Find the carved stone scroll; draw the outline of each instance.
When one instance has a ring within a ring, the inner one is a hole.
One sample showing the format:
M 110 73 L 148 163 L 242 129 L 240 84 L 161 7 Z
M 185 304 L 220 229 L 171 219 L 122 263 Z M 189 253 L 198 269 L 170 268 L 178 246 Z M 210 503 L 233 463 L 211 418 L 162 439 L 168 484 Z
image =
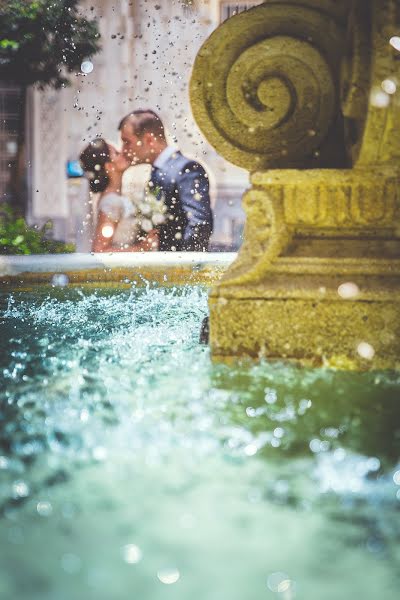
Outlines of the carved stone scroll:
M 191 103 L 195 118 L 209 141 L 229 160 L 252 171 L 268 166 L 301 164 L 323 141 L 331 126 L 338 107 L 339 95 L 339 67 L 345 32 L 337 16 L 316 8 L 317 2 L 305 2 L 299 3 L 269 2 L 229 19 L 216 30 L 205 43 L 197 56 L 191 81 Z

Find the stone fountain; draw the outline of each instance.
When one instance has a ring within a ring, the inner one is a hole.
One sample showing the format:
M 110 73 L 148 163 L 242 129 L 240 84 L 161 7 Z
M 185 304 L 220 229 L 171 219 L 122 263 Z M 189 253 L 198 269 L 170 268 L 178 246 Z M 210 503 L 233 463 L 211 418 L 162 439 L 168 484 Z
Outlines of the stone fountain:
M 226 159 L 251 171 L 251 187 L 242 199 L 247 217 L 243 244 L 237 259 L 210 293 L 210 342 L 214 357 L 249 356 L 290 359 L 318 365 L 324 364 L 341 368 L 394 368 L 400 364 L 400 247 L 399 213 L 400 107 L 400 53 L 394 46 L 400 31 L 400 5 L 394 0 L 267 0 L 262 4 L 225 21 L 202 46 L 194 65 L 191 82 L 191 102 L 195 118 L 208 140 Z

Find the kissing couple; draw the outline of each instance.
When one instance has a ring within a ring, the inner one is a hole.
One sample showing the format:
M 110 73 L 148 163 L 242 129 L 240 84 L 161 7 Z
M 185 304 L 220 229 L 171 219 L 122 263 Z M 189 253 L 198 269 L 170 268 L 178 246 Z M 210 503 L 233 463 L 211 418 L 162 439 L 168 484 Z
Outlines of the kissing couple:
M 210 202 L 208 177 L 202 165 L 186 157 L 176 148 L 167 144 L 163 122 L 153 110 L 136 110 L 124 117 L 119 124 L 123 151 L 118 150 L 101 137 L 91 141 L 81 154 L 80 161 L 83 169 L 89 179 L 91 192 L 100 194 L 97 206 L 97 220 L 92 246 L 93 252 L 184 251 L 206 251 L 213 228 L 213 220 Z M 140 203 L 134 203 L 122 193 L 122 176 L 129 167 L 140 164 L 152 165 L 150 178 Z

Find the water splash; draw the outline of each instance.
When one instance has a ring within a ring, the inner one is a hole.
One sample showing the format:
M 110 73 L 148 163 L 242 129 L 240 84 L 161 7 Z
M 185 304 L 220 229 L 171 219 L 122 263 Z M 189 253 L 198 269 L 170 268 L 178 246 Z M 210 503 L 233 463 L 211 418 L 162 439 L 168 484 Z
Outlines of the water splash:
M 160 288 L 148 282 L 145 288 L 133 287 L 127 291 L 106 290 L 88 291 L 56 287 L 49 291 L 0 295 L 0 370 L 2 374 L 0 434 L 0 508 L 13 527 L 7 535 L 18 546 L 22 539 L 16 509 L 36 516 L 42 527 L 58 518 L 69 523 L 76 521 L 80 508 L 90 502 L 88 491 L 80 493 L 76 504 L 59 499 L 71 491 L 80 473 L 96 473 L 96 491 L 103 497 L 108 489 L 113 502 L 129 493 L 134 494 L 136 507 L 145 507 L 154 493 L 160 514 L 174 512 L 181 496 L 191 497 L 196 489 L 211 507 L 214 487 L 222 484 L 232 498 L 232 536 L 241 538 L 241 526 L 235 520 L 258 514 L 265 527 L 271 527 L 266 506 L 303 515 L 321 514 L 326 522 L 357 522 L 366 552 L 386 556 L 400 535 L 394 519 L 399 504 L 396 461 L 399 455 L 399 376 L 395 373 L 342 373 L 333 371 L 300 369 L 292 365 L 244 362 L 232 366 L 212 364 L 208 348 L 198 344 L 200 325 L 207 312 L 207 290 L 200 288 Z M 125 564 L 143 565 L 155 552 L 155 545 L 145 549 L 139 535 L 116 540 L 117 554 Z M 85 572 L 85 558 L 73 547 L 66 547 L 60 555 L 60 568 L 68 575 Z M 196 531 L 196 505 L 189 500 L 178 520 L 185 531 Z M 153 577 L 172 565 L 185 581 L 180 562 L 168 556 L 161 557 Z M 280 564 L 269 570 L 273 573 L 294 573 L 290 565 Z M 238 508 L 238 494 L 243 496 L 246 508 Z M 89 571 L 88 579 L 97 581 L 97 571 Z M 272 539 L 282 539 L 282 531 Z

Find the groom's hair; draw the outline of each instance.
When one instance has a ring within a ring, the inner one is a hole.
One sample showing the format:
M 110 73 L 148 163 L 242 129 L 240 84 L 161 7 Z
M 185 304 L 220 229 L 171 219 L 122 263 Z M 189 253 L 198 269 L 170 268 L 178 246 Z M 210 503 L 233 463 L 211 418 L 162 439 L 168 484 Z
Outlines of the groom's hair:
M 123 118 L 119 124 L 118 130 L 121 130 L 126 123 L 131 123 L 135 135 L 141 137 L 146 133 L 151 133 L 156 137 L 165 141 L 165 133 L 164 126 L 159 116 L 153 110 L 147 109 L 140 109 L 131 112 Z

